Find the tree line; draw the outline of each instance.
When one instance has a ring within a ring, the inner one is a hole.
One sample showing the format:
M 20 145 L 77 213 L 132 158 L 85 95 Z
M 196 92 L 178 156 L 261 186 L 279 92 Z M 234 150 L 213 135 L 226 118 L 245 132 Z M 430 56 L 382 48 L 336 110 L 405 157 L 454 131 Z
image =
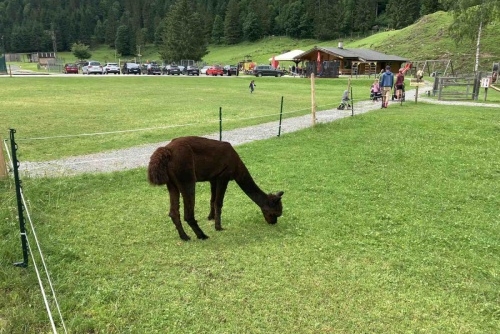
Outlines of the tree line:
M 104 44 L 116 49 L 123 56 L 137 55 L 139 46 L 153 43 L 157 45 L 164 60 L 187 59 L 199 60 L 207 53 L 207 44 L 235 44 L 245 41 L 255 41 L 269 35 L 328 40 L 354 33 L 366 33 L 384 28 L 399 29 L 412 24 L 422 16 L 451 7 L 452 2 L 448 0 L 240 0 L 0 0 L 0 30 L 1 46 L 6 52 L 69 51 L 75 43 L 92 47 Z

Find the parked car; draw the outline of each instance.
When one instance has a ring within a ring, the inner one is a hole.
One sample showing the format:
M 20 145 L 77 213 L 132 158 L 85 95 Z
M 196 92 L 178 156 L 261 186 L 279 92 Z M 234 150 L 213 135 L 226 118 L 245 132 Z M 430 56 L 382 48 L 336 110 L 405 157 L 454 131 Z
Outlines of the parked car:
M 65 64 L 63 68 L 63 73 L 68 74 L 72 74 L 70 73 L 77 74 L 79 73 L 79 70 L 77 64 L 71 63 L 67 63 L 69 64 Z
M 104 65 L 104 73 L 107 74 L 113 73 L 114 74 L 120 74 L 120 69 L 118 64 L 116 63 L 108 63 Z
M 253 70 L 253 75 L 254 75 L 258 77 L 265 76 L 271 76 L 280 77 L 283 75 L 283 71 L 276 69 L 273 67 L 269 65 L 257 65 Z
M 161 75 L 162 73 L 161 67 L 157 64 L 155 63 L 151 63 L 147 65 L 146 66 L 146 70 L 148 75 Z
M 103 74 L 103 67 L 100 62 L 96 61 L 89 61 L 87 65 L 82 68 L 82 73 L 85 74 L 89 75 L 92 74 Z
M 141 69 L 139 64 L 130 62 L 125 62 L 122 69 L 122 74 L 132 74 L 136 75 L 137 74 L 141 75 Z
M 223 69 L 225 75 L 229 76 L 234 75 L 238 75 L 238 67 L 235 65 L 225 65 Z
M 204 74 L 206 75 L 207 70 L 211 67 L 209 66 L 205 66 L 200 69 L 200 74 Z
M 217 75 L 223 76 L 224 73 L 223 68 L 222 68 L 219 66 L 210 66 L 210 67 L 208 70 L 207 68 L 206 75 L 218 76 Z
M 196 66 L 187 66 L 184 71 L 183 74 L 186 75 L 195 75 L 199 76 L 200 72 L 199 68 Z
M 163 70 L 163 74 L 170 75 L 179 75 L 181 74 L 181 70 L 180 70 L 179 66 L 175 65 L 166 65 Z

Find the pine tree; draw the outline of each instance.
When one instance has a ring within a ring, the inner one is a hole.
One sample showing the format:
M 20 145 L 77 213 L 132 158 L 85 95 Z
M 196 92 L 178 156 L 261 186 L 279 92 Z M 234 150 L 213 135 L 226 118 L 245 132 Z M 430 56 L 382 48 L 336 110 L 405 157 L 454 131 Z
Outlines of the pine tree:
M 261 28 L 258 17 L 253 11 L 249 12 L 243 24 L 243 33 L 246 40 L 251 41 L 255 41 L 262 37 L 261 36 L 262 33 Z
M 129 56 L 134 54 L 134 49 L 132 44 L 131 43 L 130 34 L 131 36 L 128 26 L 124 25 L 120 25 L 117 30 L 115 43 L 116 49 L 117 52 L 124 56 Z
M 387 14 L 389 18 L 389 22 L 392 28 L 396 29 L 400 29 L 414 23 L 418 19 L 420 10 L 420 0 L 389 0 L 387 7 Z
M 175 62 L 184 59 L 191 59 L 197 61 L 207 54 L 207 42 L 203 26 L 203 21 L 198 13 L 192 11 L 193 5 L 186 0 L 178 0 L 168 15 L 166 19 L 159 52 L 161 57 L 168 62 Z
M 217 44 L 221 43 L 224 37 L 224 22 L 221 17 L 220 15 L 216 15 L 214 20 L 212 32 L 211 37 L 213 42 Z
M 224 24 L 224 30 L 225 40 L 227 44 L 235 44 L 241 41 L 241 36 L 240 13 L 238 2 L 235 0 L 230 0 L 227 6 L 225 19 Z

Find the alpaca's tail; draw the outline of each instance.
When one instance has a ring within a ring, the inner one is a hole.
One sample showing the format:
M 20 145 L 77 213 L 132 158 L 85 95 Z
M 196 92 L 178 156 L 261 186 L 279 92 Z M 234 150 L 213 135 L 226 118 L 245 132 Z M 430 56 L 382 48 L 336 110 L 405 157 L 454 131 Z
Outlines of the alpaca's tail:
M 160 147 L 151 156 L 148 168 L 148 178 L 150 183 L 154 185 L 162 185 L 167 183 L 168 179 L 168 172 L 167 174 L 168 163 L 170 159 L 171 154 L 168 148 L 164 147 Z

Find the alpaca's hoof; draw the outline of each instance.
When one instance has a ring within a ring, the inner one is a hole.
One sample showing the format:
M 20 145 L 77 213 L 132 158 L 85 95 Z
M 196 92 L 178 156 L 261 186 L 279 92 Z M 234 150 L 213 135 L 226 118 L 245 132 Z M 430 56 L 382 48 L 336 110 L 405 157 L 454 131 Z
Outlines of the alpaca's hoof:
M 220 226 L 216 226 L 215 229 L 217 231 L 222 231 L 225 229 Z
M 205 240 L 209 238 L 207 235 L 203 234 L 204 235 L 198 236 L 198 239 Z
M 187 235 L 181 235 L 180 238 L 184 241 L 189 241 L 191 238 Z

